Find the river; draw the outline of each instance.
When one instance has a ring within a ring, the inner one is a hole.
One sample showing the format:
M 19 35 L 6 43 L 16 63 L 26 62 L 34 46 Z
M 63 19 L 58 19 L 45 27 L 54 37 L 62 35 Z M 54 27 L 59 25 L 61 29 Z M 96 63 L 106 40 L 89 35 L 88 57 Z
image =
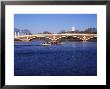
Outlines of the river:
M 62 45 L 60 45 L 44 46 L 38 45 L 42 43 L 41 41 L 32 41 L 28 42 L 15 42 L 14 49 L 14 75 L 17 76 L 96 76 L 97 74 L 97 42 L 64 42 L 64 44 Z

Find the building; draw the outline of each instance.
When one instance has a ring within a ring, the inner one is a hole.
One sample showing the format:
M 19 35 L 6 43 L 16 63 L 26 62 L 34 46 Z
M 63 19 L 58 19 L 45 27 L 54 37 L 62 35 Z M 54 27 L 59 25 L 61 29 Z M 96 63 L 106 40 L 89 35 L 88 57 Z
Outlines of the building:
M 74 28 L 73 26 L 71 31 L 75 31 L 75 26 Z

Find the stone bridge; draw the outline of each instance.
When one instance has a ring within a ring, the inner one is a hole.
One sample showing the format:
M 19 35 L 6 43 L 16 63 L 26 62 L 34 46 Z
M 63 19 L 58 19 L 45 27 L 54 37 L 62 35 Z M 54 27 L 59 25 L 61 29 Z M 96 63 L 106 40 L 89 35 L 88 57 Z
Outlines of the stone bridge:
M 19 36 L 15 36 L 14 39 L 20 41 L 24 41 L 28 42 L 34 39 L 41 38 L 46 38 L 50 40 L 51 41 L 58 41 L 63 38 L 69 37 L 78 38 L 78 39 L 83 41 L 87 41 L 93 38 L 97 38 L 97 34 L 85 34 L 79 33 L 75 33 L 71 34 L 73 33 L 69 34 L 65 33 L 66 34 L 37 34 L 33 35 L 35 34 L 31 35 L 25 35 Z

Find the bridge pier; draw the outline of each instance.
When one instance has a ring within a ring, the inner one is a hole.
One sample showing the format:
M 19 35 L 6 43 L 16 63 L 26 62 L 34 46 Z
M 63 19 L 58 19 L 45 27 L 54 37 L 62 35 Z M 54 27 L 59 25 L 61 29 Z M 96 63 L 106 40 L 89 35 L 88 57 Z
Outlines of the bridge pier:
M 88 38 L 87 36 L 84 36 L 80 39 L 83 39 L 81 40 L 85 42 L 89 39 Z

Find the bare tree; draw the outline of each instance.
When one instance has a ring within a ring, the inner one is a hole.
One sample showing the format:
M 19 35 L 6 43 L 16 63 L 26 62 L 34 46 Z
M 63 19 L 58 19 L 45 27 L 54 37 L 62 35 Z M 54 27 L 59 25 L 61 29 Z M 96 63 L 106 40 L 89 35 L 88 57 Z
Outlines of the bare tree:
M 14 32 L 18 33 L 19 31 L 20 33 L 20 29 L 16 28 L 14 28 Z
M 43 34 L 52 34 L 52 33 L 48 31 L 44 31 Z
M 62 34 L 67 32 L 65 30 L 61 30 L 58 34 Z
M 33 34 L 29 31 L 31 30 L 25 29 L 24 29 L 20 31 L 22 32 L 22 33 L 26 35 L 30 35 Z
M 95 33 L 96 34 L 97 33 L 97 29 L 95 28 L 88 28 L 84 30 L 84 33 Z

